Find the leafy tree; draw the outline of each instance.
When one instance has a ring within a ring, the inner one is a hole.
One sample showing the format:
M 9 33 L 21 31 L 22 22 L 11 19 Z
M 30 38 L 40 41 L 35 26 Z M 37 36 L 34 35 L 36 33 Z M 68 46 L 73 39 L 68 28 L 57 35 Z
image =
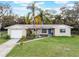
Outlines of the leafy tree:
M 6 15 L 8 15 L 12 13 L 11 6 L 9 4 L 5 4 L 1 3 L 0 6 L 0 15 L 1 23 L 3 19 L 2 18 Z
M 23 16 L 19 16 L 21 17 L 17 18 L 17 23 L 20 24 L 25 24 L 25 17 Z
M 7 3 L 3 4 L 4 3 L 0 3 L 0 23 L 2 24 L 2 28 L 4 28 L 6 26 L 13 25 L 15 23 L 14 18 L 14 16 L 12 14 L 12 10 L 11 6 Z
M 75 28 L 71 31 L 73 32 L 74 30 L 74 33 L 78 33 L 79 35 L 79 2 L 77 1 L 75 1 L 73 6 L 71 7 L 67 6 L 63 6 L 63 7 L 59 9 L 62 11 L 61 16 L 63 18 L 64 24 L 70 25 L 74 27 Z
M 66 24 L 74 26 L 74 25 L 79 24 L 79 20 L 78 22 L 79 16 L 79 2 L 75 2 L 74 4 L 75 5 L 70 8 L 69 6 L 62 6 L 64 7 L 60 8 L 61 12 L 62 10 L 61 17 L 63 17 L 64 20 L 63 20 L 65 24 Z
M 25 24 L 32 24 L 32 20 L 30 18 L 30 13 L 31 15 L 30 11 L 25 18 Z
M 33 22 L 29 24 L 35 24 L 38 23 L 38 24 L 46 24 L 47 23 L 47 24 L 52 24 L 52 17 L 53 15 L 50 14 L 50 13 L 48 13 L 46 10 L 44 11 L 44 10 L 42 10 L 41 8 L 35 6 L 36 2 L 33 2 L 30 6 L 27 7 L 28 9 L 32 10 L 32 17 L 31 17 L 32 19 L 30 19 L 30 22 Z M 37 16 L 35 16 L 35 12 L 36 10 L 40 12 Z M 29 18 L 29 17 L 31 13 L 28 13 L 27 18 Z M 29 19 L 26 20 L 27 21 L 28 20 L 29 23 Z M 31 21 L 31 20 L 33 20 Z
M 12 25 L 16 23 L 14 20 L 15 17 L 11 15 L 7 16 L 4 16 L 3 19 L 2 27 L 4 28 L 4 27 Z

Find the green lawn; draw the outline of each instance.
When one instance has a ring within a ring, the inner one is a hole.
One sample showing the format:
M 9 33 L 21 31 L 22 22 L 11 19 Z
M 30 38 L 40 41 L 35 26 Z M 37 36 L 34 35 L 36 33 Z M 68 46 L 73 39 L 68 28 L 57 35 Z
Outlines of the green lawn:
M 4 42 L 8 41 L 6 38 L 7 34 L 6 30 L 5 32 L 0 32 L 0 44 L 4 43 Z
M 18 45 L 15 47 L 14 48 L 7 56 L 23 57 L 29 56 L 27 57 L 31 56 L 32 58 L 33 56 L 40 57 L 41 56 L 42 57 L 46 56 L 45 57 L 50 56 L 54 57 L 52 56 L 58 56 L 56 57 L 60 56 L 64 56 L 62 57 L 67 56 L 79 56 L 79 36 L 73 36 L 71 37 L 48 37 L 42 40 L 34 41 L 26 43 L 22 46 L 18 46 Z
M 1 44 L 7 41 L 6 39 L 2 38 L 0 38 L 0 44 Z

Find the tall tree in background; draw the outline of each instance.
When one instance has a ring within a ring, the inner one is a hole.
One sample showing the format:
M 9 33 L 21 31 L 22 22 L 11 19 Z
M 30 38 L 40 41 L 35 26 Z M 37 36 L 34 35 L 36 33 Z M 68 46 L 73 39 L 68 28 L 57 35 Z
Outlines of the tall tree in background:
M 4 28 L 6 26 L 14 24 L 14 16 L 12 14 L 12 9 L 10 5 L 6 3 L 5 4 L 1 3 L 0 4 L 0 23 L 2 24 L 2 28 Z
M 30 16 L 31 12 L 29 12 L 25 18 L 25 24 L 32 24 L 33 22 L 31 20 Z
M 32 10 L 32 24 L 35 24 L 35 20 L 34 22 L 35 18 L 34 19 L 35 15 L 35 2 L 34 2 L 29 6 L 27 6 L 27 10 L 28 9 Z
M 52 19 L 53 15 L 52 15 L 48 12 L 46 12 L 50 10 L 43 10 L 39 8 L 38 7 L 39 13 L 40 11 L 39 15 L 41 18 L 42 25 L 43 24 L 52 24 Z M 52 16 L 52 17 L 51 18 L 51 16 Z
M 63 6 L 63 7 L 59 9 L 62 11 L 61 16 L 62 16 L 64 20 L 63 20 L 65 24 L 74 26 L 75 25 L 79 23 L 78 18 L 79 20 L 79 2 L 75 2 L 74 4 L 75 5 L 71 7 L 67 6 Z
M 10 5 L 8 4 L 0 4 L 0 19 L 4 18 L 3 17 L 3 16 L 11 14 L 12 11 Z
M 31 5 L 27 6 L 28 9 L 30 9 L 32 11 L 32 24 L 37 24 L 35 23 L 37 20 L 36 20 L 37 19 L 36 17 L 38 16 L 40 16 L 38 17 L 38 22 L 39 24 L 43 23 L 42 24 L 46 24 L 47 23 L 47 24 L 51 24 L 52 22 L 51 22 L 52 20 L 51 20 L 51 17 L 52 15 L 45 10 L 43 10 L 41 8 L 38 7 L 36 7 L 36 2 L 33 2 Z M 39 11 L 39 14 L 37 16 L 35 14 L 36 11 Z M 39 23 L 39 21 L 41 22 Z M 30 14 L 28 13 L 28 14 Z M 49 16 L 51 16 L 49 17 Z M 27 17 L 28 18 L 28 17 Z M 36 19 L 35 18 L 36 18 Z M 40 18 L 40 19 L 39 19 Z M 41 21 L 40 20 L 41 20 Z
M 25 17 L 23 16 L 19 16 L 21 17 L 17 18 L 17 23 L 20 24 L 25 24 Z
M 41 17 L 41 22 L 43 25 L 44 21 L 44 17 L 43 19 L 44 13 L 44 11 L 40 9 L 38 9 L 40 12 L 39 16 Z

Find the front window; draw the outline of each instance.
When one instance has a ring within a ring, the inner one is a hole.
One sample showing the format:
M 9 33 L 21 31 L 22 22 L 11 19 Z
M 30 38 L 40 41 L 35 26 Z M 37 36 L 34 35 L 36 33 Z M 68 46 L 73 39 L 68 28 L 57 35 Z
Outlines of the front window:
M 61 34 L 62 33 L 65 33 L 67 31 L 64 29 L 60 29 Z
M 46 29 L 42 29 L 42 33 L 47 33 L 47 30 Z

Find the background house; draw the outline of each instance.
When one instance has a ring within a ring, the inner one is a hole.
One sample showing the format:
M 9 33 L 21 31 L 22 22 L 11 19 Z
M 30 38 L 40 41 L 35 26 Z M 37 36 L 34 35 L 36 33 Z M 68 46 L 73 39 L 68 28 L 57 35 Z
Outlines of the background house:
M 54 25 L 56 24 L 48 25 L 28 25 L 16 24 L 18 25 L 15 25 L 11 26 L 5 28 L 8 29 L 8 36 L 9 34 L 11 38 L 21 38 L 23 36 L 27 36 L 27 31 L 28 29 L 32 30 L 33 33 L 34 31 L 36 35 L 41 36 L 46 35 L 59 36 L 71 36 L 71 29 L 72 27 L 71 26 L 63 25 Z M 37 29 L 37 31 L 34 30 Z

